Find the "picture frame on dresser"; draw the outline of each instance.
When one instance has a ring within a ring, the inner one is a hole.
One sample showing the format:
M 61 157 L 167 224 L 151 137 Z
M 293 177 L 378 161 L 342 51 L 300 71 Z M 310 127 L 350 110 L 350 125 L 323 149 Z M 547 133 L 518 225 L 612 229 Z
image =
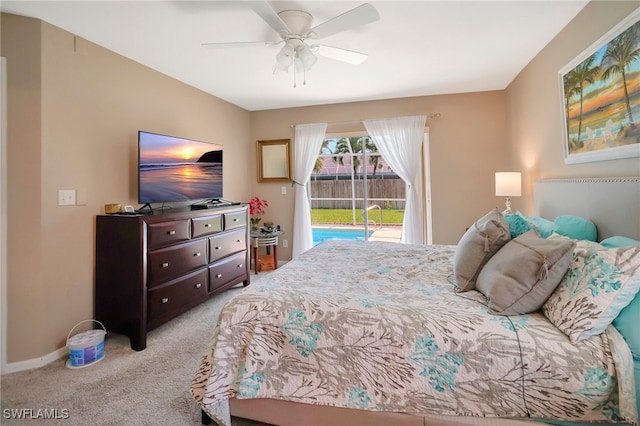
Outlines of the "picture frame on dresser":
M 559 83 L 563 115 L 562 120 L 565 164 L 570 164 L 635 157 L 640 157 L 640 92 L 634 89 L 640 85 L 640 63 L 637 52 L 640 47 L 640 9 L 638 8 L 559 71 Z

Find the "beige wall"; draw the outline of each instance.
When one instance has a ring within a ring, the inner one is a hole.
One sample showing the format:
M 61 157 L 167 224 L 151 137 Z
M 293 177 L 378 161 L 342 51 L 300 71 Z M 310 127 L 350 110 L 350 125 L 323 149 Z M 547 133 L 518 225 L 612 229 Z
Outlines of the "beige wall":
M 246 200 L 251 191 L 244 166 L 254 149 L 249 133 L 249 113 L 244 110 L 38 20 L 2 14 L 2 56 L 7 57 L 8 91 L 8 275 L 7 279 L 8 313 L 7 363 L 38 358 L 63 347 L 68 332 L 76 322 L 93 317 L 94 226 L 96 214 L 104 214 L 104 204 L 114 202 L 137 205 L 137 130 L 145 130 L 224 144 L 225 164 L 240 165 L 225 167 L 225 198 Z M 57 206 L 58 189 L 77 189 L 80 206 Z
M 510 154 L 507 147 L 505 99 L 503 90 L 477 93 L 419 97 L 263 111 L 251 113 L 251 139 L 268 139 L 295 138 L 292 125 L 316 122 L 338 123 L 366 119 L 437 113 L 441 114 L 440 118 L 428 119 L 430 142 L 433 219 L 433 243 L 455 244 L 472 222 L 495 206 L 503 206 L 503 201 L 494 195 L 494 171 L 508 170 Z M 292 235 L 293 223 L 294 192 L 290 184 L 266 183 L 257 183 L 254 172 L 253 183 L 254 193 L 270 202 L 265 219 L 281 224 L 288 235 Z M 342 125 L 330 124 L 326 132 L 352 131 L 364 129 L 362 125 Z M 281 257 L 289 260 L 291 256 L 291 244 L 288 248 L 281 248 Z M 287 186 L 287 195 L 281 195 L 281 186 Z
M 514 168 L 523 172 L 523 211 L 533 214 L 533 182 L 540 178 L 636 176 L 640 175 L 640 159 L 636 158 L 565 165 L 564 161 L 562 120 L 563 114 L 558 71 L 595 42 L 639 6 L 637 1 L 592 1 L 575 17 L 573 21 L 538 54 L 507 88 L 506 92 L 510 142 L 513 146 L 513 160 Z
M 22 360 L 44 355 L 60 345 L 46 351 L 42 348 L 28 348 L 32 344 L 28 340 L 38 341 L 42 339 L 48 322 L 42 313 L 47 310 L 46 298 L 38 294 L 46 290 L 43 284 L 43 276 L 40 225 L 42 216 L 41 201 L 41 125 L 42 109 L 40 104 L 41 82 L 41 27 L 38 21 L 23 19 L 6 20 L 2 15 L 2 56 L 7 58 L 7 191 L 7 304 L 8 308 L 7 323 L 7 362 Z M 20 40 L 20 43 L 11 43 L 11 40 Z M 16 125 L 15 119 L 20 121 L 21 125 Z

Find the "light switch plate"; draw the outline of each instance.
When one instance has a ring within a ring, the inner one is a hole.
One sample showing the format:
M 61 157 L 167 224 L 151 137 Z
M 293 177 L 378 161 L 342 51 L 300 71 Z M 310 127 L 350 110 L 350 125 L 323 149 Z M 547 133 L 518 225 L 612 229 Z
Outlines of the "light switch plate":
M 58 193 L 58 205 L 60 206 L 71 205 L 75 205 L 76 203 L 76 191 L 74 190 L 59 190 Z

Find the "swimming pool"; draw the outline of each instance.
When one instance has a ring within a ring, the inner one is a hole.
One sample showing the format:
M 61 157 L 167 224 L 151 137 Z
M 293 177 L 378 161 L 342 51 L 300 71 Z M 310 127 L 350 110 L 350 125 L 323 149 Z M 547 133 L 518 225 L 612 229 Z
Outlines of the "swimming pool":
M 365 240 L 365 234 L 364 230 L 360 229 L 340 229 L 318 228 L 312 228 L 313 242 L 314 246 L 326 240 Z M 374 232 L 369 231 L 369 237 Z

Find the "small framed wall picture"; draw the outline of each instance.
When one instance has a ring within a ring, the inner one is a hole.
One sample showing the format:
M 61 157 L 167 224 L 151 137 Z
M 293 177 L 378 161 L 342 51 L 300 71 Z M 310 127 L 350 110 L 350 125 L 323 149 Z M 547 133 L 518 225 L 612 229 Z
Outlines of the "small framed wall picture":
M 258 182 L 282 182 L 291 180 L 290 139 L 281 139 L 277 140 L 271 140 L 257 141 L 257 174 Z

